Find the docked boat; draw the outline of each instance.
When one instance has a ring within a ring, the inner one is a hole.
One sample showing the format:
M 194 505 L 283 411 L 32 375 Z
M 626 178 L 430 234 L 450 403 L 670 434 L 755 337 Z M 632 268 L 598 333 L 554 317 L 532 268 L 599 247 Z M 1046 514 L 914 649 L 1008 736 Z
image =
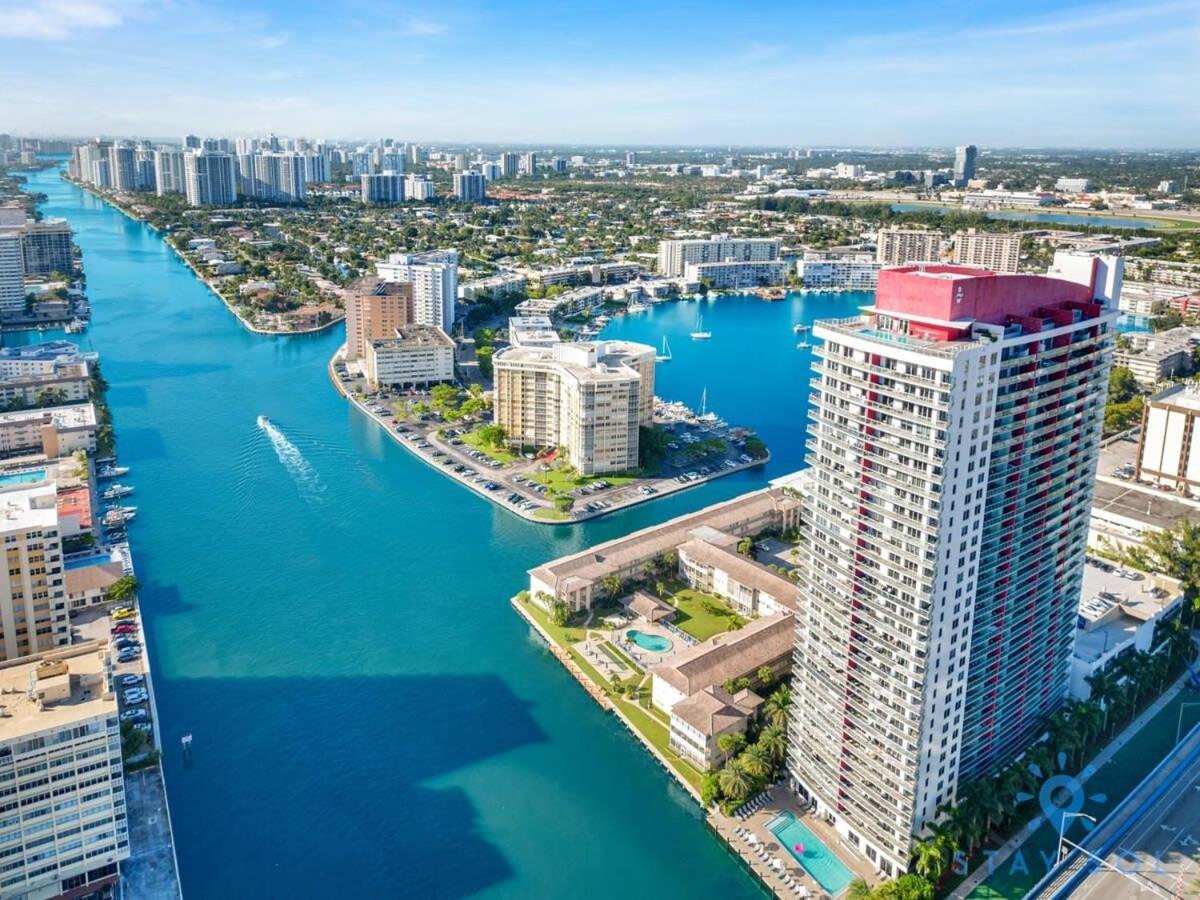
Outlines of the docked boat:
M 109 466 L 115 464 L 116 458 L 115 456 L 106 456 L 108 457 L 97 458 L 95 461 L 98 467 Z
M 797 349 L 806 349 L 811 347 L 810 341 L 806 340 L 802 340 L 796 344 Z
M 129 467 L 125 466 L 108 465 L 101 468 L 97 471 L 97 477 L 102 480 L 115 478 L 129 473 Z
M 134 488 L 127 486 L 118 484 L 114 484 L 105 490 L 101 496 L 103 500 L 108 501 L 116 500 L 134 493 Z
M 136 518 L 136 508 L 131 507 L 124 511 L 117 509 L 111 509 L 106 512 L 102 519 L 102 524 L 107 529 L 119 529 L 124 528 L 126 524 L 132 521 Z
M 650 308 L 646 305 L 641 303 L 636 302 L 629 304 L 626 308 L 626 312 L 633 314 L 636 313 L 641 313 L 646 311 Z
M 664 334 L 663 338 L 661 352 L 656 355 L 656 362 L 671 362 L 672 356 L 667 338 Z
M 87 327 L 87 322 L 82 319 L 77 318 L 70 321 L 65 327 L 65 333 L 72 334 L 81 333 L 85 331 Z
M 800 334 L 808 331 L 809 327 L 807 324 L 799 323 L 794 325 L 793 329 L 794 333 Z
M 131 518 L 137 514 L 137 506 L 125 506 L 113 504 L 105 507 L 106 514 L 120 515 Z
M 712 332 L 703 330 L 703 321 L 702 316 L 698 316 L 696 328 L 689 336 L 694 340 L 707 340 L 712 338 Z

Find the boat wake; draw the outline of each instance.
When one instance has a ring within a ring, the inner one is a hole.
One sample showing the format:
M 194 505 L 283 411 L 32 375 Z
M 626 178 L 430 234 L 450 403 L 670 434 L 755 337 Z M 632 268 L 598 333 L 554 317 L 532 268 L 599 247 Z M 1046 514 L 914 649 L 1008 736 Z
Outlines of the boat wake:
M 288 439 L 284 433 L 265 416 L 261 415 L 257 417 L 257 426 L 266 436 L 270 442 L 279 461 L 302 489 L 311 494 L 315 494 L 325 489 L 318 474 L 299 449 Z

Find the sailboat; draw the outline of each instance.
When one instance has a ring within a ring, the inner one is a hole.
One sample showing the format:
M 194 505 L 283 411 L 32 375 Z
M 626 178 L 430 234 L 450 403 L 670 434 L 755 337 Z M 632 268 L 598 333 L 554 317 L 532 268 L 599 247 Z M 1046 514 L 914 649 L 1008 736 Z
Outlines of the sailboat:
M 672 356 L 667 338 L 664 334 L 662 341 L 662 348 L 660 353 L 656 355 L 656 362 L 671 362 Z
M 694 340 L 706 340 L 711 339 L 712 335 L 710 331 L 703 330 L 703 320 L 702 315 L 698 315 L 696 329 L 690 333 L 690 337 Z

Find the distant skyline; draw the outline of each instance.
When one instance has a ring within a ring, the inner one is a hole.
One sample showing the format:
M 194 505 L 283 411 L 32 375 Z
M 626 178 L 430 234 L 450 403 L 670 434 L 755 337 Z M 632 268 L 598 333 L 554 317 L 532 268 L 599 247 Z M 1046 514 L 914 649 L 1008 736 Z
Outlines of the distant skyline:
M 406 141 L 616 145 L 930 146 L 1200 148 L 1200 0 L 1167 0 L 1142 4 L 876 0 L 844 5 L 762 3 L 740 9 L 709 0 L 647 4 L 505 2 L 387 3 L 365 0 L 234 3 L 227 0 L 0 0 L 0 56 L 6 63 L 0 92 L 0 131 L 38 135 L 223 136 L 275 134 L 332 139 L 387 136 Z

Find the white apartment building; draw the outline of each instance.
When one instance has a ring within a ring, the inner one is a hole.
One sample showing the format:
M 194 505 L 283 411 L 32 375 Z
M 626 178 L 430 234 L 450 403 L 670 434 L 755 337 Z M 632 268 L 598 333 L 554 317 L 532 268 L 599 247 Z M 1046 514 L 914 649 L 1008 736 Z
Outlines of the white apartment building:
M 1056 251 L 1047 275 L 1091 286 L 1097 298 L 1101 299 L 1109 306 L 1118 307 L 1123 287 L 1126 257 L 1117 253 L 1100 250 L 1077 250 L 1068 249 Z
M 377 273 L 382 280 L 413 284 L 413 323 L 437 326 L 449 334 L 455 321 L 457 293 L 458 254 L 456 250 L 436 250 L 415 254 L 391 254 L 387 262 L 376 264 Z
M 115 191 L 130 192 L 134 190 L 136 180 L 134 147 L 125 145 L 115 144 L 108 149 L 111 186 Z
M 548 347 L 512 346 L 498 352 L 493 359 L 495 389 L 494 422 L 504 428 L 513 446 L 557 447 L 581 474 L 594 475 L 628 471 L 638 466 L 639 427 L 652 423 L 655 351 L 651 346 L 622 341 L 558 344 Z
M 498 163 L 501 169 L 502 177 L 509 178 L 514 177 L 518 174 L 519 166 L 519 155 L 514 152 L 504 152 L 499 155 Z
M 509 318 L 508 327 L 508 336 L 509 342 L 512 346 L 549 348 L 563 341 L 548 316 L 517 316 Z
M 252 157 L 254 196 L 271 202 L 286 203 L 300 203 L 306 198 L 306 188 L 304 159 L 300 154 L 281 152 L 258 153 Z
M 690 263 L 685 266 L 684 278 L 687 282 L 705 283 L 716 289 L 734 290 L 779 285 L 786 279 L 788 264 L 785 260 L 778 259 L 770 261 L 738 262 L 733 261 Z
M 914 839 L 955 799 L 959 783 L 984 777 L 1027 748 L 1068 694 L 1077 608 L 1117 311 L 1095 301 L 1092 286 L 1034 275 L 1000 275 L 966 267 L 924 265 L 881 270 L 874 308 L 857 318 L 818 322 L 809 435 L 811 492 L 801 526 L 801 578 L 792 691 L 805 701 L 792 707 L 789 766 L 794 788 L 831 819 L 845 842 L 890 877 L 906 872 Z
M 942 236 L 938 231 L 893 227 L 880 228 L 877 239 L 876 260 L 883 266 L 891 266 L 904 265 L 910 262 L 936 262 L 941 258 Z
M 426 325 L 405 325 L 395 329 L 394 336 L 368 341 L 364 358 L 364 368 L 367 379 L 373 386 L 404 387 L 426 385 L 454 380 L 455 347 L 453 342 L 439 327 Z
M 69 644 L 71 638 L 64 581 L 56 486 L 49 482 L 39 482 L 32 485 L 19 485 L 0 492 L 0 528 L 9 575 L 0 586 L 0 660 L 11 660 Z
M 1023 234 L 1019 232 L 1000 233 L 979 231 L 976 227 L 954 233 L 953 260 L 954 264 L 986 268 L 994 272 L 1007 273 L 1016 273 L 1019 267 Z
M 485 298 L 499 298 L 515 294 L 523 293 L 526 289 L 527 283 L 526 276 L 513 273 L 501 273 L 467 282 L 460 283 L 458 290 L 460 300 L 472 301 Z
M 684 277 L 687 265 L 716 262 L 766 262 L 778 260 L 780 253 L 780 240 L 776 238 L 732 238 L 728 235 L 715 235 L 708 239 L 663 240 L 659 245 L 658 266 L 659 274 L 666 277 Z
M 423 175 L 410 174 L 406 176 L 405 187 L 405 195 L 406 199 L 423 202 L 433 200 L 436 195 L 435 186 L 429 178 Z
M 1126 336 L 1126 341 L 1114 351 L 1114 363 L 1131 371 L 1138 382 L 1148 388 L 1174 377 L 1191 372 L 1192 350 L 1195 344 L 1193 329 L 1183 326 L 1162 332 L 1152 333 L 1131 333 Z
M 456 199 L 465 202 L 479 202 L 486 199 L 486 188 L 487 180 L 483 174 L 477 171 L 469 170 L 454 173 L 453 178 L 453 190 Z
M 405 175 L 389 172 L 379 174 L 365 174 L 360 177 L 361 200 L 365 204 L 386 204 L 399 203 L 405 201 Z
M 538 161 L 536 152 L 528 152 L 520 155 L 517 174 L 524 176 L 532 176 L 536 174 Z
M 0 348 L 0 379 L 6 379 L 43 376 L 52 376 L 60 372 L 63 367 L 72 366 L 81 362 L 94 363 L 99 355 L 91 351 L 81 352 L 76 345 L 64 340 L 55 340 L 34 344 Z
M 20 231 L 0 232 L 0 313 L 23 313 L 25 306 L 23 247 Z
M 184 152 L 168 149 L 154 150 L 155 180 L 155 191 L 158 196 L 163 196 L 167 194 L 186 194 L 186 183 L 184 161 Z
M 4 715 L 0 720 L 0 840 L 0 896 L 28 899 L 87 895 L 117 885 L 119 863 L 130 856 L 118 708 L 113 689 L 111 670 L 98 641 L 0 664 L 0 686 L 5 694 Z
M 1086 178 L 1066 177 L 1059 177 L 1055 184 L 1055 190 L 1066 193 L 1085 193 L 1091 190 L 1091 184 L 1090 180 Z
M 806 288 L 844 290 L 875 290 L 880 266 L 871 253 L 857 253 L 851 254 L 808 251 L 797 261 L 796 270 Z
M 211 205 L 216 206 L 233 204 L 237 198 L 237 171 L 236 158 L 230 154 L 216 151 L 196 150 L 184 155 L 185 192 L 189 204 L 193 206 Z

